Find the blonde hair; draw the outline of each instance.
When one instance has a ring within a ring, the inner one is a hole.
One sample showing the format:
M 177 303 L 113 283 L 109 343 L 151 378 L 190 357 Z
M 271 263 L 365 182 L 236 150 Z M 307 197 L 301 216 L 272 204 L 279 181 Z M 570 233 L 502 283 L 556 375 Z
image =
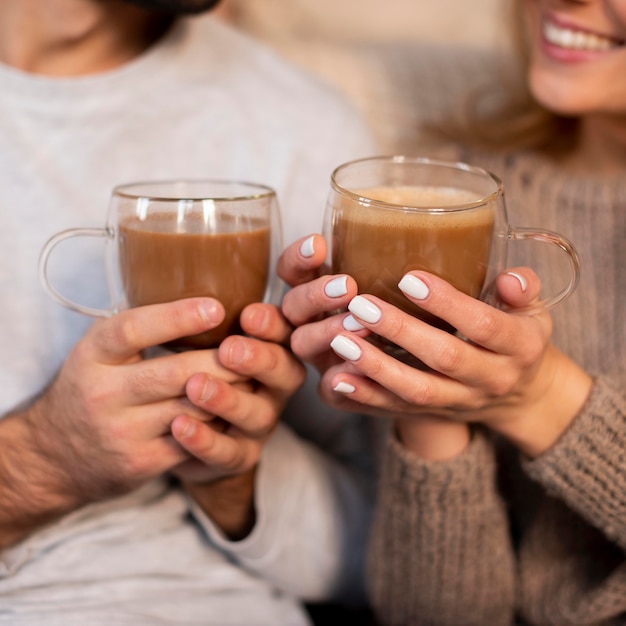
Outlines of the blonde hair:
M 553 152 L 566 152 L 574 146 L 577 138 L 578 119 L 558 115 L 541 106 L 531 94 L 526 79 L 530 62 L 527 28 L 523 5 L 524 0 L 509 0 L 507 9 L 509 30 L 513 36 L 513 47 L 515 54 L 513 72 L 510 65 L 501 68 L 496 77 L 498 84 L 482 85 L 469 95 L 465 108 L 455 119 L 447 120 L 437 131 L 443 138 L 490 150 L 531 149 Z

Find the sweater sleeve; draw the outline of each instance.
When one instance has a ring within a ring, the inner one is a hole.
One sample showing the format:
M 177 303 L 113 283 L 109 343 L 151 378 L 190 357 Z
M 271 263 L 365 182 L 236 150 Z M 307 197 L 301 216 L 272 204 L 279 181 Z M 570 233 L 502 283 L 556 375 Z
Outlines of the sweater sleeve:
M 626 395 L 606 378 L 597 378 L 587 403 L 569 428 L 551 449 L 536 459 L 524 461 L 524 469 L 532 479 L 542 484 L 550 495 L 560 500 L 608 538 L 626 551 L 626 430 Z
M 306 601 L 315 602 L 339 599 L 346 602 L 363 603 L 364 591 L 362 554 L 370 516 L 370 504 L 358 474 L 295 435 L 286 425 L 280 425 L 263 450 L 256 477 L 255 498 L 257 521 L 251 535 L 240 541 L 229 541 L 190 497 L 191 510 L 212 544 L 247 569 L 263 577 L 279 588 Z
M 560 626 L 567 624 L 623 624 L 626 613 L 626 469 L 624 462 L 626 451 L 626 398 L 608 379 L 598 378 L 587 402 L 580 414 L 552 448 L 536 459 L 524 461 L 522 467 L 532 479 L 543 487 L 544 495 L 531 515 L 520 546 L 519 561 L 519 598 L 521 614 L 527 623 Z
M 443 462 L 427 462 L 410 453 L 394 438 L 389 439 L 384 456 L 375 517 L 368 559 L 368 580 L 373 604 L 380 622 L 385 625 L 474 625 L 511 626 L 514 610 L 514 557 L 510 539 L 506 508 L 497 491 L 495 451 L 489 439 L 478 430 L 467 449 L 455 459 Z

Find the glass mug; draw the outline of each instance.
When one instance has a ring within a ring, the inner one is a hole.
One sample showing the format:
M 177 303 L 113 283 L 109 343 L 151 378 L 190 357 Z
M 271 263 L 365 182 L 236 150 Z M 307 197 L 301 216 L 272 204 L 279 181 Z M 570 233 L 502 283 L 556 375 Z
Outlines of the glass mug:
M 382 156 L 349 162 L 336 168 L 331 177 L 331 188 L 325 212 L 323 232 L 327 243 L 326 274 L 349 274 L 357 281 L 359 293 L 372 294 L 429 323 L 450 332 L 456 332 L 442 320 L 421 309 L 407 298 L 397 286 L 403 275 L 412 270 L 424 270 L 439 276 L 464 293 L 499 307 L 494 282 L 497 275 L 507 267 L 510 243 L 529 240 L 551 245 L 566 259 L 567 277 L 556 293 L 545 296 L 523 312 L 529 313 L 550 309 L 573 292 L 579 280 L 580 262 L 573 245 L 562 236 L 546 230 L 513 227 L 508 223 L 502 182 L 490 172 L 467 164 L 401 156 Z M 368 339 L 400 360 L 411 361 L 410 355 L 385 339 L 372 335 Z
M 281 225 L 276 193 L 267 186 L 245 182 L 213 180 L 182 180 L 132 183 L 115 187 L 111 196 L 106 226 L 102 228 L 71 228 L 55 235 L 44 245 L 39 262 L 40 279 L 47 292 L 64 306 L 90 316 L 109 317 L 123 309 L 199 296 L 209 296 L 220 300 L 226 311 L 225 320 L 217 327 L 201 334 L 179 339 L 166 346 L 176 350 L 217 347 L 226 336 L 240 332 L 239 317 L 244 307 L 251 303 L 263 301 L 277 303 L 280 287 L 273 271 L 282 246 Z M 68 299 L 55 288 L 48 276 L 48 265 L 51 254 L 58 244 L 72 237 L 97 237 L 105 239 L 106 274 L 111 303 L 108 309 L 92 308 Z

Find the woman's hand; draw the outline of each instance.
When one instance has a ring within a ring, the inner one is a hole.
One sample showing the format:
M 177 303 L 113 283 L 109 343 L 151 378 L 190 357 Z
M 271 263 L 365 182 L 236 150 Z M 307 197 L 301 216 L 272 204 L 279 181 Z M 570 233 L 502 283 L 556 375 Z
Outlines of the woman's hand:
M 579 411 L 591 388 L 591 378 L 551 344 L 551 318 L 546 311 L 530 315 L 502 311 L 461 293 L 439 278 L 429 273 L 416 271 L 406 274 L 399 285 L 407 297 L 418 306 L 449 323 L 467 340 L 435 328 L 373 296 L 358 296 L 349 303 L 349 310 L 367 329 L 397 344 L 426 365 L 423 370 L 406 365 L 377 350 L 362 338 L 343 332 L 332 340 L 331 346 L 350 366 L 346 368 L 332 368 L 325 374 L 323 386 L 335 390 L 346 390 L 353 401 L 388 412 L 401 419 L 400 428 L 410 429 L 409 417 L 427 415 L 468 423 L 481 423 L 509 438 L 528 455 L 536 456 L 552 445 Z M 539 295 L 539 279 L 528 268 L 517 268 L 499 276 L 497 285 L 499 294 L 509 305 L 525 307 Z
M 462 423 L 479 422 L 505 435 L 529 455 L 537 455 L 554 443 L 581 408 L 591 388 L 591 378 L 550 344 L 552 318 L 545 312 L 529 315 L 514 314 L 515 308 L 524 308 L 539 296 L 540 282 L 531 270 L 520 268 L 503 273 L 497 282 L 499 296 L 512 310 L 505 312 L 458 292 L 443 280 L 424 272 L 411 272 L 403 282 L 407 297 L 420 307 L 445 320 L 466 337 L 467 341 L 424 323 L 373 296 L 353 297 L 357 287 L 352 278 L 317 275 L 326 251 L 323 238 L 316 236 L 296 243 L 286 250 L 281 259 L 280 269 L 283 279 L 294 287 L 284 298 L 283 311 L 292 324 L 299 326 L 292 335 L 292 349 L 302 358 L 314 364 L 322 374 L 320 390 L 325 401 L 340 408 L 396 418 L 402 441 L 414 441 L 419 418 L 432 424 L 438 419 Z M 364 339 L 371 331 L 398 344 L 426 365 L 428 370 L 411 367 L 383 353 Z M 349 312 L 326 315 L 347 305 Z

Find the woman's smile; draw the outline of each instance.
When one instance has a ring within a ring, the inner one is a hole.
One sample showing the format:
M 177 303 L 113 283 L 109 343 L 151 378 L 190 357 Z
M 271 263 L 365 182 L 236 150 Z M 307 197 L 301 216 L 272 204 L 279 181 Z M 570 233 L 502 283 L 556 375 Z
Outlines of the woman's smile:
M 555 47 L 567 51 L 601 53 L 613 50 L 624 46 L 625 41 L 612 35 L 592 31 L 586 28 L 579 27 L 564 20 L 557 15 L 549 13 L 542 18 L 542 31 L 544 42 L 549 49 Z

